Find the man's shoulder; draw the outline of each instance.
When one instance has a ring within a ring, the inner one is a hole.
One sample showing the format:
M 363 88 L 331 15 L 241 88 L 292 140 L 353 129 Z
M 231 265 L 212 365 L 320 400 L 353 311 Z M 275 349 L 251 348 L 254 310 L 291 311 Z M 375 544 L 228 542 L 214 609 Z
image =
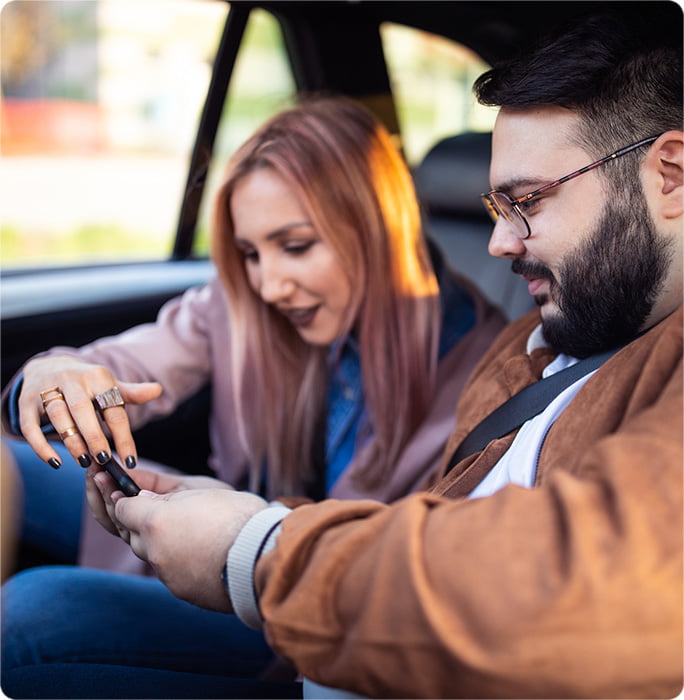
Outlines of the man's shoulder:
M 681 380 L 684 337 L 682 331 L 682 308 L 680 308 L 621 349 L 601 367 L 597 373 L 595 386 L 605 385 L 607 391 L 614 392 L 618 386 L 622 392 L 629 391 L 632 403 L 638 404 L 640 400 L 635 400 L 635 395 L 643 395 L 654 396 L 671 383 L 679 385 Z
M 683 325 L 683 306 L 680 307 L 640 336 L 634 343 L 635 346 L 657 346 L 661 352 L 666 352 L 674 357 L 677 356 L 681 359 L 684 342 Z
M 672 330 L 677 331 L 678 329 L 680 336 L 683 327 L 684 311 L 683 313 L 684 308 L 681 304 L 677 309 L 661 322 L 662 326 L 668 332 Z

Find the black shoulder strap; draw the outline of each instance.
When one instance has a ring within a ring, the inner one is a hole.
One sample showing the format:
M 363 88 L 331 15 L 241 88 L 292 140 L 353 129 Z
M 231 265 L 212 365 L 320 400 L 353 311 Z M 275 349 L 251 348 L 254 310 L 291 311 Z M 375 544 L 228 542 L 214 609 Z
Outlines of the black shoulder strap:
M 600 366 L 620 348 L 615 348 L 586 358 L 546 378 L 540 380 L 516 393 L 479 423 L 466 437 L 453 454 L 446 469 L 447 473 L 462 459 L 481 450 L 491 441 L 507 434 L 544 410 L 555 397 L 577 380 Z

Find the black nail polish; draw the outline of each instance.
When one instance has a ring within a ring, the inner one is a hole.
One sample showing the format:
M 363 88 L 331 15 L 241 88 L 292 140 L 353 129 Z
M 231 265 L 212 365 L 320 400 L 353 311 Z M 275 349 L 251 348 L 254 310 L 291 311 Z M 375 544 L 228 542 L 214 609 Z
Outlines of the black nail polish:
M 55 469 L 59 469 L 61 465 L 61 461 L 56 458 L 51 458 L 47 460 L 48 465 Z
M 111 459 L 109 454 L 105 451 L 100 451 L 95 457 L 96 461 L 101 465 L 105 464 Z
M 89 466 L 91 464 L 91 460 L 89 456 L 86 454 L 82 454 L 82 455 L 78 457 L 78 461 L 81 466 L 85 468 Z
M 130 469 L 133 469 L 136 465 L 137 463 L 135 457 L 131 456 L 127 456 L 129 457 L 126 457 L 125 462 L 126 466 Z

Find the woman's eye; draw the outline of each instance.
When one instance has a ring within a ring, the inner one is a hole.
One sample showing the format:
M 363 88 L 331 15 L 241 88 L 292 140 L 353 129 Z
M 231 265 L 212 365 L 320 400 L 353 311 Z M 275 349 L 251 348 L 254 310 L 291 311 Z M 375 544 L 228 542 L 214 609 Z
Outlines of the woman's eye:
M 284 246 L 285 252 L 292 255 L 300 255 L 306 252 L 311 248 L 315 241 L 306 241 L 308 242 L 296 243 L 289 243 Z
M 248 249 L 242 249 L 240 252 L 245 262 L 258 262 L 259 257 L 256 250 Z

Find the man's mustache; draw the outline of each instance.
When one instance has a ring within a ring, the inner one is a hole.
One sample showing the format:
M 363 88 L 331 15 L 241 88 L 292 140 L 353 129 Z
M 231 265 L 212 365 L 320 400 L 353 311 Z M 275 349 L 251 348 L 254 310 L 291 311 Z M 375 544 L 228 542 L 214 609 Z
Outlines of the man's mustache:
M 551 282 L 555 282 L 554 276 L 549 269 L 543 263 L 526 261 L 516 258 L 511 265 L 511 269 L 514 274 L 532 278 L 538 278 L 545 279 Z

